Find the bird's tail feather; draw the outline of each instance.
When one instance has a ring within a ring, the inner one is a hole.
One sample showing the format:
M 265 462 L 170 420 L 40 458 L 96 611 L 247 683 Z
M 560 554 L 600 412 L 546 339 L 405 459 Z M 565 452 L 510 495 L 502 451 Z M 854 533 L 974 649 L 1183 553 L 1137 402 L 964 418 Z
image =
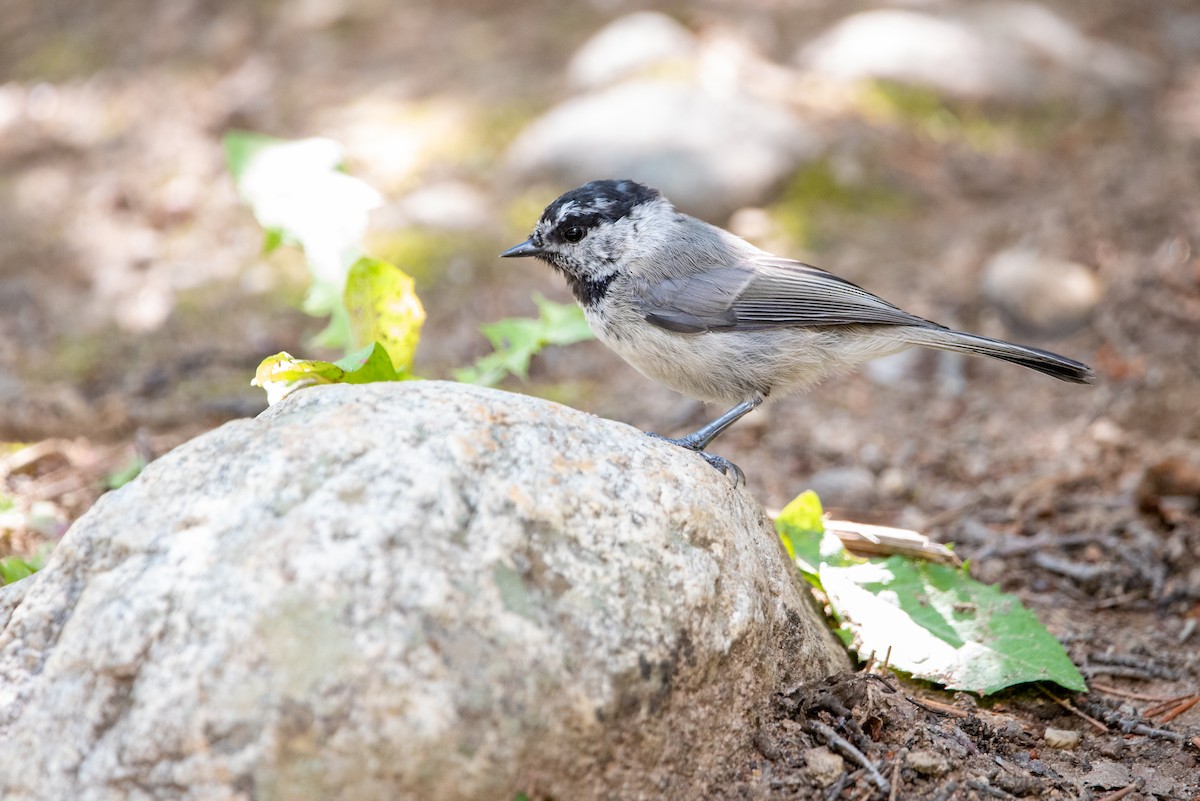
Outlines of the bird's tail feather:
M 1095 376 L 1091 368 L 1080 362 L 1048 351 L 973 334 L 942 329 L 915 329 L 913 343 L 927 347 L 973 355 L 987 356 L 1020 365 L 1068 382 L 1086 384 L 1092 382 Z

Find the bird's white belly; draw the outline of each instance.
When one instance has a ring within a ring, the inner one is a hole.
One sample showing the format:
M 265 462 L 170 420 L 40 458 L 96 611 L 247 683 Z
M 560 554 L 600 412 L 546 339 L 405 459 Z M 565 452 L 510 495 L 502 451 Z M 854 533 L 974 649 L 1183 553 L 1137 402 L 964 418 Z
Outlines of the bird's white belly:
M 694 334 L 675 333 L 648 323 L 631 309 L 623 319 L 615 318 L 610 308 L 604 314 L 585 308 L 585 315 L 598 338 L 644 375 L 693 398 L 732 405 L 759 395 L 776 395 L 811 388 L 831 374 L 852 368 L 863 362 L 904 349 L 909 346 L 893 330 L 876 328 L 783 328 L 755 331 L 718 331 Z

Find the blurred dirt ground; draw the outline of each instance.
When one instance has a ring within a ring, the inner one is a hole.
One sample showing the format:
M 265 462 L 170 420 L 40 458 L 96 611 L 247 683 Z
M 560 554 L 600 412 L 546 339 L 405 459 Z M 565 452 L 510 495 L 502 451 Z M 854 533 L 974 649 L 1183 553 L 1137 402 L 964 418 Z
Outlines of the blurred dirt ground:
M 1068 647 L 1095 690 L 1074 702 L 1032 689 L 983 702 L 863 677 L 840 679 L 824 691 L 788 688 L 756 739 L 762 758 L 730 778 L 727 798 L 887 798 L 862 766 L 826 758 L 817 720 L 849 737 L 914 798 L 1100 797 L 1132 786 L 1124 798 L 1200 798 L 1200 706 L 1146 715 L 1159 699 L 1186 698 L 1200 687 L 1200 187 L 1200 8 L 1183 1 L 1148 4 L 1075 0 L 1051 5 L 1089 34 L 1153 57 L 1161 72 L 1153 87 L 1104 110 L 1062 103 L 1034 115 L 961 104 L 939 130 L 902 118 L 870 120 L 834 109 L 814 120 L 835 140 L 869 161 L 899 205 L 859 208 L 854 201 L 804 205 L 808 235 L 792 254 L 837 272 L 920 315 L 981 333 L 1026 341 L 1089 361 L 1100 376 L 1094 388 L 1064 385 L 1007 365 L 920 355 L 885 370 L 833 380 L 808 397 L 783 399 L 747 418 L 722 438 L 720 451 L 745 469 L 752 493 L 774 508 L 839 467 L 869 472 L 869 492 L 840 494 L 839 516 L 915 528 L 956 546 L 977 576 L 1018 594 Z M 417 360 L 420 373 L 439 378 L 487 352 L 478 324 L 534 311 L 531 291 L 566 301 L 567 292 L 547 269 L 498 261 L 493 255 L 524 237 L 540 206 L 566 187 L 519 187 L 499 168 L 504 148 L 524 122 L 566 95 L 561 66 L 590 33 L 628 9 L 618 3 L 462 3 L 288 0 L 273 3 L 7 0 L 0 22 L 0 442 L 0 555 L 31 555 L 55 540 L 122 472 L 227 419 L 258 413 L 266 401 L 248 384 L 260 359 L 279 350 L 319 357 L 307 341 L 322 325 L 297 311 L 305 272 L 295 253 L 261 254 L 262 234 L 226 176 L 220 136 L 241 127 L 285 137 L 328 135 L 347 144 L 351 170 L 394 199 L 436 181 L 468 181 L 495 204 L 495 215 L 464 231 L 425 236 L 389 229 L 384 208 L 371 246 L 413 273 L 430 315 Z M 593 341 L 537 358 L 529 384 L 506 384 L 664 434 L 682 431 L 716 414 L 653 385 Z M 1104 288 L 1089 324 L 1055 341 L 1013 329 L 981 296 L 981 270 L 993 253 L 1019 244 L 1087 265 Z M 784 63 L 799 44 L 860 4 L 767 2 L 660 5 L 695 30 L 731 33 Z M 1002 147 L 974 147 L 967 121 L 1005 129 Z M 1049 748 L 1046 727 L 1082 732 L 1074 751 Z

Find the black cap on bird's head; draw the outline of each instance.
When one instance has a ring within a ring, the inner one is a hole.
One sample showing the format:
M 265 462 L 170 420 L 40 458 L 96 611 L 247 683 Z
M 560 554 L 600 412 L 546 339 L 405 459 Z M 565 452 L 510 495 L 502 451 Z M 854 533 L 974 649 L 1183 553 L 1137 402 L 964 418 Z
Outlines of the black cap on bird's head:
M 573 244 L 580 241 L 593 228 L 603 223 L 612 223 L 630 215 L 638 205 L 662 198 L 661 193 L 657 190 L 628 179 L 614 180 L 607 179 L 593 181 L 563 194 L 546 207 L 529 239 L 502 253 L 501 257 L 518 257 L 539 256 L 549 259 L 549 252 L 555 243 Z

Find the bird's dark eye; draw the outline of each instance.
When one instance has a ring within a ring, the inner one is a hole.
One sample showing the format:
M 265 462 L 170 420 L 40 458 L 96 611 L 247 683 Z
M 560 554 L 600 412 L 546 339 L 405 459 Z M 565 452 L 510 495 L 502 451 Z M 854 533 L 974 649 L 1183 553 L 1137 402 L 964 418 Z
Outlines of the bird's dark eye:
M 563 230 L 562 235 L 565 240 L 570 243 L 576 243 L 583 239 L 586 233 L 586 229 L 581 226 L 572 226 Z

